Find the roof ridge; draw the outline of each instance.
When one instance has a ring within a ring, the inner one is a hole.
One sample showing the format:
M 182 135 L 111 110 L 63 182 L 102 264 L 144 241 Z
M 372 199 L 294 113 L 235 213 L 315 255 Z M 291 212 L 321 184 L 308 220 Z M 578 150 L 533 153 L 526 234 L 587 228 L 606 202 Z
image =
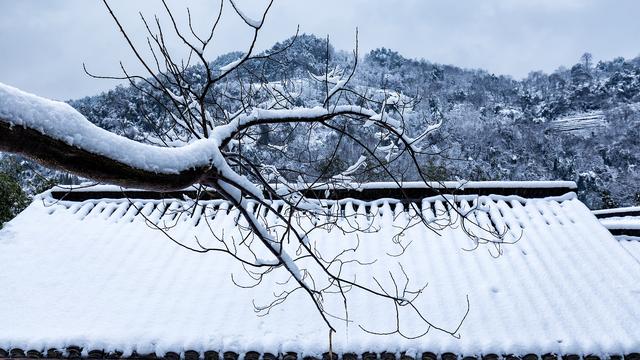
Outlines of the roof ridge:
M 307 198 L 332 200 L 353 199 L 369 201 L 386 198 L 416 201 L 435 196 L 446 195 L 499 195 L 506 196 L 513 195 L 525 198 L 543 198 L 562 195 L 575 191 L 577 187 L 574 181 L 503 181 L 459 182 L 435 182 L 431 183 L 417 182 L 394 183 L 384 182 L 377 182 L 358 184 L 329 184 L 305 186 L 276 184 L 272 186 L 301 191 Z M 117 186 L 105 185 L 69 187 L 58 186 L 54 187 L 44 194 L 58 200 L 82 201 L 91 199 L 118 198 L 155 199 L 182 198 L 186 196 L 190 198 L 196 197 L 206 200 L 220 199 L 221 197 L 213 190 L 200 191 L 195 187 L 188 188 L 181 191 L 162 192 L 133 189 L 125 189 Z

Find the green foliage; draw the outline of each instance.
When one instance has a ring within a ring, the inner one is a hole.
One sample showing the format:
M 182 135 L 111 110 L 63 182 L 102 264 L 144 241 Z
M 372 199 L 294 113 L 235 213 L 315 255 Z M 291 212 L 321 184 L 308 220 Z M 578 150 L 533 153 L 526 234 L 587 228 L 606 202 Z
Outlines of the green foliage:
M 612 197 L 610 192 L 606 190 L 603 190 L 601 194 L 602 205 L 604 209 L 608 209 L 615 208 L 619 207 L 619 205 Z
M 389 181 L 389 175 L 384 171 L 385 167 L 388 167 L 388 164 L 385 159 L 379 159 L 382 161 L 382 165 L 374 160 L 368 161 L 367 162 L 363 172 L 357 178 L 357 182 L 370 182 L 385 181 Z
M 320 175 L 321 180 L 327 180 L 336 175 L 341 173 L 349 167 L 349 164 L 343 160 L 336 157 L 331 159 L 323 159 L 318 161 L 315 165 L 316 171 Z
M 437 164 L 432 161 L 428 160 L 425 164 L 421 166 L 421 171 L 427 180 L 432 181 L 442 181 L 451 180 L 450 174 L 448 172 L 446 167 L 440 164 Z
M 28 197 L 42 192 L 49 189 L 57 184 L 74 184 L 78 183 L 78 178 L 67 173 L 57 172 L 43 168 L 35 163 L 13 155 L 0 156 L 0 173 L 4 174 L 18 182 Z
M 13 177 L 5 173 L 0 173 L 0 229 L 4 224 L 4 223 L 10 220 L 14 217 L 28 205 L 29 201 L 29 197 L 25 194 L 17 180 Z
M 55 181 L 50 171 L 43 174 L 36 170 L 39 166 L 16 156 L 0 154 L 0 228 L 20 212 L 30 203 L 32 195 L 40 193 L 53 187 L 57 182 L 62 183 L 72 183 L 76 178 L 64 173 L 58 173 L 55 177 Z

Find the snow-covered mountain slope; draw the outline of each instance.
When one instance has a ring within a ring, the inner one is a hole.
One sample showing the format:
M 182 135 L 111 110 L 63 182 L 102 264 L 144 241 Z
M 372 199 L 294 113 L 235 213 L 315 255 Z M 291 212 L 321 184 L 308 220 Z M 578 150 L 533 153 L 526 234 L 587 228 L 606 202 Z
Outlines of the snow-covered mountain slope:
M 609 206 L 634 205 L 640 201 L 640 174 L 636 167 L 640 162 L 640 108 L 640 58 L 627 60 L 619 58 L 592 66 L 580 63 L 548 74 L 533 72 L 525 79 L 517 81 L 508 77 L 494 75 L 482 70 L 471 70 L 419 60 L 408 59 L 391 50 L 382 48 L 367 53 L 360 62 L 351 84 L 369 94 L 396 92 L 418 100 L 415 108 L 421 115 L 417 120 L 442 116 L 445 124 L 433 137 L 431 151 L 443 155 L 421 158 L 422 167 L 433 180 L 572 180 L 578 182 L 578 195 L 591 209 Z M 144 117 L 156 118 L 161 127 L 164 121 L 160 107 L 142 93 L 130 87 L 120 86 L 105 93 L 68 102 L 91 121 L 108 130 L 139 140 L 148 138 L 152 131 Z M 311 35 L 301 35 L 293 46 L 279 57 L 277 62 L 250 62 L 234 78 L 245 78 L 251 84 L 250 72 L 259 68 L 273 84 L 285 78 L 292 84 L 309 84 L 309 74 L 322 74 L 326 64 L 327 45 L 324 40 Z M 334 149 L 335 139 L 329 131 L 317 130 L 312 135 L 315 154 L 321 159 L 324 152 Z M 333 164 L 338 172 L 355 163 L 361 154 L 343 144 L 339 164 Z M 333 68 L 348 68 L 352 62 L 348 53 L 330 48 L 329 64 Z M 297 91 L 299 105 L 314 106 L 318 89 L 306 85 Z M 402 161 L 392 165 L 392 170 L 404 174 L 408 180 L 416 180 L 416 169 L 405 171 L 409 164 Z M 240 53 L 230 53 L 213 60 L 213 67 L 221 67 L 238 57 Z M 286 142 L 288 150 L 294 155 L 307 145 L 295 139 Z M 286 143 L 281 133 L 273 132 L 269 141 L 280 149 Z M 188 69 L 185 75 L 189 80 L 201 78 L 202 68 L 194 67 Z M 367 181 L 384 181 L 384 174 L 370 173 L 358 180 Z M 312 172 L 329 165 L 317 160 L 317 168 L 309 167 L 303 170 Z M 269 161 L 289 161 L 270 157 L 267 150 L 261 154 Z M 412 126 L 419 130 L 422 124 L 417 121 Z M 282 48 L 282 42 L 273 47 Z
M 584 136 L 590 136 L 601 130 L 601 128 L 607 125 L 603 111 L 595 111 L 586 113 L 562 117 L 554 120 L 549 123 L 549 130 L 556 132 L 570 132 Z

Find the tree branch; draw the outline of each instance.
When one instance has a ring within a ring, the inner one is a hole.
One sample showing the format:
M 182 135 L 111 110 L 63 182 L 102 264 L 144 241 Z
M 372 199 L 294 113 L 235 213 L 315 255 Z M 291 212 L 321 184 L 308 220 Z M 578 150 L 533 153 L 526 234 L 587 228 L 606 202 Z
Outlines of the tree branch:
M 114 159 L 93 153 L 50 137 L 35 130 L 18 126 L 11 126 L 8 120 L 0 116 L 0 151 L 17 154 L 31 158 L 46 166 L 68 171 L 79 176 L 102 182 L 119 185 L 124 187 L 163 191 L 180 190 L 200 181 L 201 177 L 207 172 L 209 166 L 184 170 L 178 173 L 167 174 L 142 170 L 133 167 Z

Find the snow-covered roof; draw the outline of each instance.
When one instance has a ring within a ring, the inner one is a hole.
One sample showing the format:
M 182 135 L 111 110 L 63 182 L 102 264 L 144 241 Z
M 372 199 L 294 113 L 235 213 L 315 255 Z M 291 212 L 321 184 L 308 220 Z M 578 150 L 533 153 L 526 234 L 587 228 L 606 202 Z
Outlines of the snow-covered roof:
M 202 354 L 207 350 L 244 352 L 318 354 L 328 351 L 328 332 L 307 297 L 296 293 L 264 317 L 255 316 L 254 305 L 271 302 L 281 276 L 276 273 L 254 288 L 239 288 L 230 278 L 242 283 L 247 275 L 232 257 L 217 253 L 199 254 L 187 251 L 150 226 L 146 222 L 171 223 L 170 234 L 179 241 L 192 242 L 194 235 L 205 241 L 211 229 L 225 229 L 228 237 L 233 233 L 238 212 L 219 199 L 202 202 L 211 209 L 176 219 L 173 211 L 182 200 L 167 200 L 110 198 L 69 201 L 56 199 L 48 192 L 36 199 L 26 210 L 0 230 L 0 348 L 34 350 L 79 346 L 86 352 L 93 349 L 156 354 L 194 350 Z M 408 228 L 404 236 L 413 242 L 401 256 L 390 258 L 387 253 L 397 253 L 397 245 L 391 239 L 395 225 L 401 225 L 407 206 L 386 201 L 367 203 L 343 200 L 344 212 L 365 213 L 363 220 L 378 222 L 382 230 L 371 233 L 343 233 L 335 231 L 311 239 L 327 251 L 339 251 L 359 239 L 358 256 L 378 262 L 363 269 L 365 275 L 384 274 L 402 264 L 410 279 L 429 283 L 417 303 L 435 324 L 447 328 L 456 327 L 470 303 L 469 312 L 459 331 L 460 339 L 435 331 L 417 339 L 374 335 L 361 331 L 359 324 L 382 332 L 395 322 L 395 314 L 374 298 L 354 292 L 350 294 L 357 305 L 349 308 L 350 323 L 336 322 L 338 332 L 333 337 L 334 352 L 402 352 L 418 357 L 424 352 L 466 354 L 627 354 L 640 351 L 640 262 L 619 243 L 573 193 L 555 197 L 531 198 L 504 195 L 460 196 L 453 199 L 459 206 L 476 201 L 487 209 L 476 216 L 483 226 L 509 230 L 519 241 L 503 247 L 499 257 L 491 245 L 470 251 L 475 246 L 459 227 L 449 227 L 436 234 L 419 225 Z M 440 196 L 425 198 L 420 209 L 427 213 L 446 208 Z
M 626 231 L 633 231 L 640 232 L 640 214 L 637 216 L 616 216 L 601 218 L 600 221 L 606 228 L 614 232 L 618 232 L 623 233 Z
M 375 200 L 386 198 L 420 199 L 444 193 L 455 195 L 486 195 L 490 194 L 505 195 L 516 195 L 528 198 L 537 197 L 559 196 L 577 189 L 576 183 L 572 181 L 446 181 L 442 182 L 408 182 L 396 183 L 386 182 L 350 183 L 287 184 L 286 189 L 299 189 L 306 195 L 315 199 L 339 199 L 350 198 L 362 200 Z M 124 189 L 118 186 L 88 183 L 80 185 L 55 187 L 51 189 L 52 195 L 55 199 L 80 200 L 103 198 L 121 198 L 125 196 L 132 198 L 149 199 L 155 199 L 175 197 L 180 198 L 184 195 L 195 196 L 198 192 L 198 187 L 192 186 L 181 191 L 167 192 L 162 192 L 133 189 Z M 208 189 L 209 193 L 199 195 L 211 199 L 219 198 L 214 194 L 210 194 L 216 190 Z M 286 187 L 282 184 L 272 184 L 273 188 L 277 190 Z
M 595 210 L 592 213 L 600 220 L 601 224 L 613 234 L 623 248 L 640 263 L 640 206 L 634 206 L 632 207 L 622 207 L 609 209 Z
M 609 217 L 620 216 L 624 216 L 628 214 L 640 214 L 640 206 L 631 206 L 629 207 L 622 207 L 606 209 L 593 210 L 592 212 L 598 217 L 604 218 Z
M 617 234 L 616 238 L 619 242 L 620 246 L 622 247 L 640 264 L 640 236 L 618 235 Z
M 599 210 L 594 210 L 593 214 L 599 219 L 601 223 L 615 235 L 623 235 L 640 236 L 640 207 L 622 207 L 620 208 L 605 209 Z

